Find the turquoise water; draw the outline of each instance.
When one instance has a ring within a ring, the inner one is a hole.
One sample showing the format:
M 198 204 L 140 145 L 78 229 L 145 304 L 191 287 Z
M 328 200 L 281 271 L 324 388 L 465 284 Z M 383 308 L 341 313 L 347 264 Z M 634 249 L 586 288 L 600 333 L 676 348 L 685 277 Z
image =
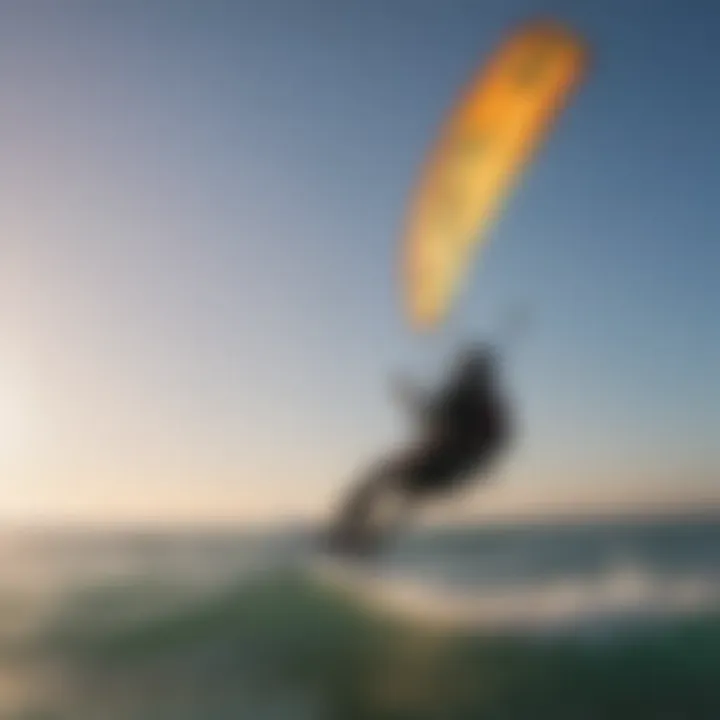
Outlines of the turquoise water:
M 16 533 L 3 539 L 0 552 L 7 571 L 0 582 L 0 719 L 125 720 L 271 718 L 334 720 L 387 719 L 545 718 L 582 720 L 598 718 L 720 718 L 720 523 L 678 521 L 626 526 L 516 527 L 425 533 L 401 544 L 365 586 L 373 590 L 360 596 L 353 587 L 323 582 L 308 563 L 308 538 L 302 534 L 194 533 Z

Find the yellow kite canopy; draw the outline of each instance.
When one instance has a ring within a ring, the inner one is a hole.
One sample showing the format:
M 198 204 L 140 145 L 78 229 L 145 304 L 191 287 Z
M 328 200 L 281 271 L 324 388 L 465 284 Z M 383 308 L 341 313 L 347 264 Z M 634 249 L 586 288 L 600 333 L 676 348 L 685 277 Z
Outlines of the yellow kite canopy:
M 412 203 L 404 245 L 403 266 L 405 302 L 413 325 L 418 328 L 431 328 L 444 317 L 462 280 L 474 249 L 484 238 L 514 182 L 546 134 L 553 119 L 583 75 L 587 56 L 585 44 L 565 27 L 553 22 L 535 22 L 522 28 L 506 40 L 470 84 L 460 102 L 451 114 L 429 159 Z

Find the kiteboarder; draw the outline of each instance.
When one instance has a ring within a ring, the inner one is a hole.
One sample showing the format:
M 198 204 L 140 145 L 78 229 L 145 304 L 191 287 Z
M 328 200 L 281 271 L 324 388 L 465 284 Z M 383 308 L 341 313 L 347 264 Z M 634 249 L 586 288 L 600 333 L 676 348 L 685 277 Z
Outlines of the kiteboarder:
M 498 358 L 489 346 L 475 346 L 462 351 L 448 385 L 434 397 L 422 395 L 406 387 L 400 388 L 403 401 L 409 407 L 419 427 L 419 441 L 407 450 L 380 461 L 350 492 L 342 504 L 331 531 L 329 541 L 330 549 L 343 554 L 367 555 L 377 551 L 387 532 L 377 517 L 386 501 L 393 500 L 396 506 L 396 516 L 389 524 L 391 528 L 397 528 L 403 515 L 425 501 L 456 490 L 478 473 L 490 471 L 494 461 L 506 449 L 511 438 L 511 426 L 507 401 L 499 387 Z
M 413 330 L 429 332 L 443 323 L 466 278 L 475 250 L 487 241 L 489 232 L 512 189 L 551 128 L 562 107 L 585 76 L 589 55 L 585 41 L 570 29 L 554 22 L 538 21 L 519 29 L 507 38 L 471 82 L 448 117 L 428 159 L 410 203 L 406 229 L 402 237 L 403 303 Z M 330 547 L 342 553 L 371 554 L 387 535 L 383 528 L 399 528 L 399 517 L 425 500 L 456 489 L 478 473 L 488 473 L 495 459 L 506 449 L 512 434 L 507 402 L 497 383 L 498 359 L 489 347 L 479 347 L 465 351 L 448 386 L 434 398 L 405 393 L 420 427 L 418 442 L 407 450 L 384 459 L 368 472 L 343 502 L 330 533 Z M 399 514 L 389 522 L 377 518 L 387 506 L 386 500 L 394 500 Z

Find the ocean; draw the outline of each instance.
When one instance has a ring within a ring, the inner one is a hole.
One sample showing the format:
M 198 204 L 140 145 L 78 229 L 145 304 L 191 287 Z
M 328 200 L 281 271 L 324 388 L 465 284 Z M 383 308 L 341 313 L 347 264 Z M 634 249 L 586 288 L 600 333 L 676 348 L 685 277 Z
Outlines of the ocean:
M 499 525 L 423 530 L 402 539 L 372 573 L 326 566 L 313 555 L 311 534 L 304 530 L 190 530 L 14 529 L 0 534 L 0 720 L 459 720 L 486 718 L 493 720 L 630 720 L 717 720 L 720 716 L 720 519 L 706 518 L 613 522 Z

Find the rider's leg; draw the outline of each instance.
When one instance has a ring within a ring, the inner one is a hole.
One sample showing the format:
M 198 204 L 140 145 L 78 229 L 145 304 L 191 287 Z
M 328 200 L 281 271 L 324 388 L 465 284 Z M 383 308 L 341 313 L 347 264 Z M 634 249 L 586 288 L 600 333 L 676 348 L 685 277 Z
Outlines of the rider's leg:
M 403 471 L 402 462 L 390 461 L 381 464 L 372 471 L 351 490 L 351 494 L 342 505 L 335 525 L 334 542 L 345 548 L 351 546 L 359 550 L 379 540 L 377 522 L 377 516 L 383 509 L 383 505 L 386 500 L 397 499 L 395 491 L 397 482 Z

